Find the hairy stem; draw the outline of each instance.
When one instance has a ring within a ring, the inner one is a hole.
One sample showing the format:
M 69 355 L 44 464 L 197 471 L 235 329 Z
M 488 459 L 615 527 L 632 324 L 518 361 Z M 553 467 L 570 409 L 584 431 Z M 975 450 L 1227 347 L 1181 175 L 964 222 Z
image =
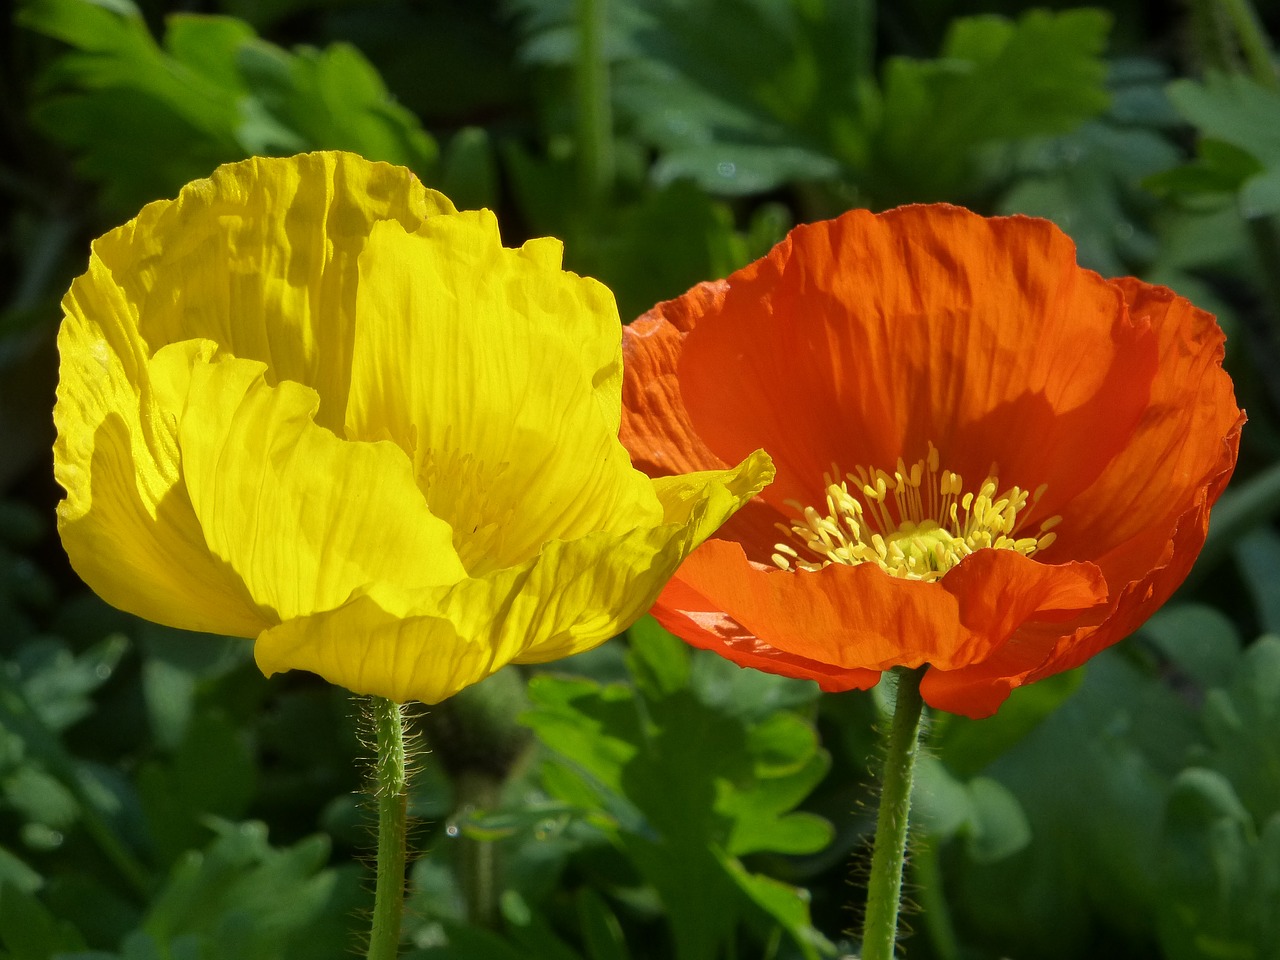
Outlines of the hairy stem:
M 862 960 L 890 960 L 894 955 L 908 828 L 911 793 L 915 762 L 918 751 L 923 704 L 919 689 L 923 669 L 911 671 L 900 668 L 894 672 L 898 678 L 896 707 L 886 740 L 884 770 L 868 889 L 868 899 L 863 931 Z
M 375 902 L 367 960 L 394 960 L 398 953 L 402 921 L 405 884 L 407 804 L 408 799 L 404 722 L 401 706 L 380 696 L 370 700 L 370 710 L 376 734 L 377 757 L 375 766 L 374 789 L 378 813 L 378 827 Z

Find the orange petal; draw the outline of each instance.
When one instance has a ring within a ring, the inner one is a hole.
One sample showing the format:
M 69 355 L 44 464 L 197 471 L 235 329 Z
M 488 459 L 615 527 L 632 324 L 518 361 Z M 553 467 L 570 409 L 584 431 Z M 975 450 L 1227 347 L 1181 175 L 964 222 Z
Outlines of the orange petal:
M 1044 564 L 1010 550 L 980 550 L 969 557 L 940 581 L 959 598 L 961 623 L 990 636 L 1004 637 L 983 656 L 958 656 L 950 662 L 934 661 L 921 684 L 922 695 L 932 707 L 973 717 L 988 716 L 1049 656 L 1055 639 L 1063 632 L 1062 623 L 1107 607 L 1107 586 L 1098 567 L 1090 563 Z
M 922 458 L 931 439 L 949 467 L 978 483 L 995 460 L 1003 482 L 1034 488 L 1044 482 L 1061 498 L 1084 488 L 1125 443 L 1145 408 L 1155 361 L 1155 342 L 1145 324 L 1130 322 L 1119 290 L 1076 264 L 1073 244 L 1050 223 L 1026 218 L 985 219 L 955 207 L 904 207 L 879 216 L 855 210 L 835 220 L 796 228 L 769 256 L 738 272 L 712 292 L 695 289 L 681 307 L 663 309 L 687 328 L 678 362 L 679 392 L 663 391 L 684 436 L 692 432 L 721 460 L 763 446 L 776 461 L 779 479 L 764 495 L 772 504 L 820 502 L 822 475 L 832 464 L 892 466 L 899 457 Z
M 682 399 L 679 366 L 685 338 L 701 314 L 715 311 L 727 287 L 725 280 L 699 284 L 679 298 L 659 304 L 623 329 L 623 409 L 620 440 L 633 454 L 634 465 L 652 476 L 725 468 L 728 464 L 711 452 L 692 425 Z
M 1223 489 L 1234 465 L 1243 414 L 1236 403 L 1232 383 L 1222 367 L 1224 338 L 1213 317 L 1165 289 L 1126 279 L 1115 283 L 1126 295 L 1132 315 L 1149 321 L 1159 341 L 1159 362 L 1149 404 L 1131 440 L 1093 484 L 1066 509 L 1053 550 L 1067 556 L 1096 556 L 1113 588 L 1146 575 L 1160 559 L 1185 515 L 1206 499 L 1211 504 Z
M 846 669 L 784 651 L 771 646 L 750 632 L 677 575 L 667 585 L 650 612 L 662 626 L 695 647 L 712 651 L 742 666 L 793 678 L 815 680 L 823 690 L 831 692 L 853 689 L 867 689 L 879 682 L 881 671 L 856 668 Z
M 749 562 L 740 545 L 719 539 L 709 541 L 691 555 L 659 599 L 653 615 L 672 631 L 695 642 L 744 663 L 751 657 L 793 664 L 814 674 L 824 664 L 829 675 L 847 675 L 850 686 L 867 686 L 866 678 L 849 671 L 881 671 L 899 665 L 914 667 L 927 663 L 949 670 L 991 658 L 1025 623 L 1067 619 L 1106 600 L 1105 583 L 1092 564 L 1044 565 L 1010 551 L 983 551 L 971 556 L 940 581 L 926 582 L 891 577 L 873 563 L 853 566 L 834 564 L 813 572 L 785 572 Z
M 719 534 L 741 545 L 706 545 L 690 559 L 655 611 L 674 631 L 735 660 L 778 672 L 821 678 L 830 688 L 866 684 L 854 671 L 931 663 L 923 688 L 928 703 L 975 716 L 993 712 L 1013 687 L 1076 665 L 1134 629 L 1181 584 L 1205 538 L 1209 511 L 1233 469 L 1243 417 L 1222 364 L 1222 336 L 1212 318 L 1169 292 L 1130 279 L 1109 282 L 1076 265 L 1073 243 L 1050 223 L 1017 217 L 984 219 L 955 207 L 906 207 L 879 215 L 856 210 L 833 221 L 799 227 L 768 256 L 728 278 L 657 307 L 627 333 L 624 434 L 636 460 L 647 468 L 686 458 L 723 460 L 762 445 L 776 460 L 778 481 Z M 1052 514 L 1061 514 L 1056 542 L 1030 559 L 1009 551 L 978 551 L 936 583 L 896 581 L 871 565 L 790 574 L 764 568 L 776 519 L 794 513 L 787 500 L 819 506 L 830 466 L 884 468 L 923 457 L 931 441 L 969 489 L 994 469 L 1002 487 L 1049 488 L 1037 506 L 1020 517 L 1024 533 Z

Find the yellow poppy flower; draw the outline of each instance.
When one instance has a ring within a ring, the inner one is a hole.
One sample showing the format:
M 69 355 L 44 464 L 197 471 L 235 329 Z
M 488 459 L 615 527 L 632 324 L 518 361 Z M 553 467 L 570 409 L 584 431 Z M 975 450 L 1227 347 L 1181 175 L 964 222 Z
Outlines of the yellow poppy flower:
M 596 646 L 641 616 L 683 558 L 773 477 L 769 458 L 759 451 L 734 468 L 652 480 L 634 469 L 620 442 L 621 330 L 613 298 L 602 284 L 561 270 L 561 243 L 547 238 L 504 249 L 491 212 L 458 212 L 406 170 L 337 152 L 228 164 L 95 242 L 89 266 L 63 300 L 54 472 L 67 494 L 58 511 L 61 538 L 78 574 L 107 601 L 132 613 L 179 628 L 255 638 L 256 661 L 265 674 L 303 668 L 360 693 L 435 703 L 511 662 L 543 662 Z

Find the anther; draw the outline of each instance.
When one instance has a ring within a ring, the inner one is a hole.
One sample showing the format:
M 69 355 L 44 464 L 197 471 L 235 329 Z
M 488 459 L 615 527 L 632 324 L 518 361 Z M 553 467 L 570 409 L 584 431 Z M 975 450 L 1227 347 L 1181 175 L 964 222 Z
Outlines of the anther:
M 996 464 L 975 491 L 965 492 L 962 476 L 942 468 L 940 451 L 930 442 L 926 456 L 910 466 L 900 457 L 893 472 L 862 466 L 842 476 L 836 463 L 823 478 L 826 513 L 790 500 L 788 504 L 802 519 L 789 525 L 775 524 L 791 543 L 777 543 L 771 559 L 776 566 L 787 571 L 815 571 L 831 563 L 854 565 L 872 561 L 892 575 L 912 579 L 935 580 L 978 549 L 1010 549 L 1029 557 L 1049 547 L 1057 537 L 1052 530 L 1062 517 L 1052 517 L 1040 522 L 1038 536 L 1017 536 L 1021 512 L 1041 499 L 1047 488 L 1043 483 L 1031 494 L 1016 485 L 1000 493 Z M 814 557 L 805 560 L 800 550 Z

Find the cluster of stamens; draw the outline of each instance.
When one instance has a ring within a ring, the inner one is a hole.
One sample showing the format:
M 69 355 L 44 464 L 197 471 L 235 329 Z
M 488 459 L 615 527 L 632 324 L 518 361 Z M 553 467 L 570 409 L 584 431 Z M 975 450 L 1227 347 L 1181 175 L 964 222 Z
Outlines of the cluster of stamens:
M 872 561 L 894 576 L 918 580 L 936 580 L 978 549 L 1008 549 L 1029 557 L 1049 546 L 1057 536 L 1051 530 L 1062 518 L 1056 515 L 1042 522 L 1036 536 L 1017 536 L 1025 523 L 1028 504 L 1033 507 L 1045 493 L 1045 484 L 1031 494 L 1016 486 L 998 494 L 999 484 L 995 465 L 976 492 L 965 492 L 960 474 L 940 468 L 940 452 L 930 442 L 927 456 L 909 468 L 900 457 L 894 473 L 862 467 L 841 477 L 836 465 L 824 478 L 827 512 L 789 500 L 788 504 L 803 518 L 789 525 L 776 525 L 790 541 L 776 544 L 772 560 L 780 569 L 814 571 L 832 563 L 854 565 Z
M 464 566 L 473 576 L 484 572 L 496 563 L 495 558 L 502 554 L 513 511 L 511 506 L 495 511 L 494 504 L 501 501 L 489 494 L 500 483 L 509 464 L 504 462 L 492 467 L 472 454 L 459 452 L 452 443 L 450 428 L 439 447 L 422 451 L 418 473 L 431 513 L 446 520 L 454 529 L 453 543 Z

